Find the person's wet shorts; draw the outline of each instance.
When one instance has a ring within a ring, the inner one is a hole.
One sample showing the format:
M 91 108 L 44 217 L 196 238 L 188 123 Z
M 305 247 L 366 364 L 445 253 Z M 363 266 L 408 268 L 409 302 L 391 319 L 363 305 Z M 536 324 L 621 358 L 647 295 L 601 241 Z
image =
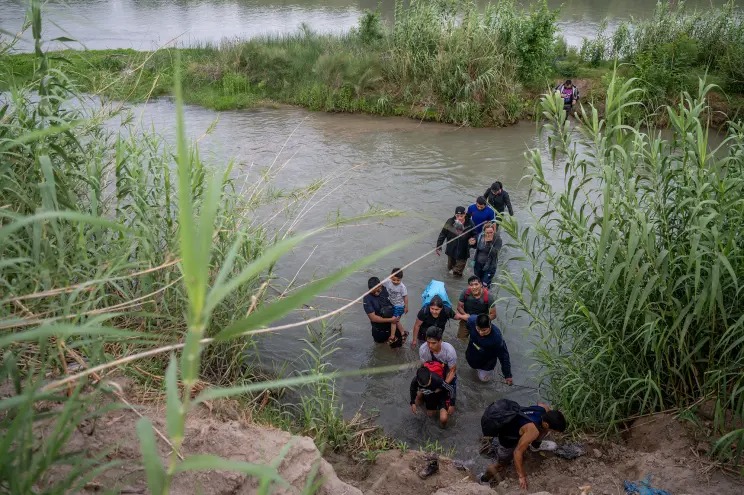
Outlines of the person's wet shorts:
M 500 465 L 509 465 L 513 460 L 513 458 L 515 447 L 509 448 L 502 445 L 499 441 L 498 437 L 494 437 L 492 440 L 490 455 L 495 458 Z
M 431 411 L 435 410 L 448 409 L 452 405 L 447 393 L 441 392 L 436 392 L 438 393 L 427 394 L 423 396 L 424 403 L 427 410 Z
M 393 316 L 396 317 L 400 317 L 404 315 L 405 307 L 403 306 L 394 306 L 393 311 Z
M 372 326 L 372 332 L 373 340 L 377 343 L 383 343 L 387 342 L 390 336 L 390 328 L 389 324 L 377 324 L 383 326 Z

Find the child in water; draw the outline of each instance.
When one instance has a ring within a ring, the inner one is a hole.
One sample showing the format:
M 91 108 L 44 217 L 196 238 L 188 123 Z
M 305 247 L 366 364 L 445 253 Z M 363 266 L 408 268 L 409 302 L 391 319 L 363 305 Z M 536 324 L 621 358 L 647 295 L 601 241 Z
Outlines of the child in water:
M 394 311 L 393 316 L 399 318 L 408 313 L 408 296 L 406 286 L 402 283 L 403 273 L 400 268 L 393 268 L 389 278 L 382 283 L 388 293 L 390 302 L 393 306 Z M 399 347 L 405 339 L 408 333 L 405 331 L 402 323 L 400 319 L 395 323 L 391 324 L 390 340 L 389 341 L 392 347 Z

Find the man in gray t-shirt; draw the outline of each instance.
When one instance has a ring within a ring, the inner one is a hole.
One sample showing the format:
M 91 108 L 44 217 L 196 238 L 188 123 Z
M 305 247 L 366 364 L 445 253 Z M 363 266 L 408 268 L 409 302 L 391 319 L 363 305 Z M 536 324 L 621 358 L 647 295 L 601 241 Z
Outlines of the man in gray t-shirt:
M 450 344 L 442 341 L 442 332 L 437 326 L 430 326 L 426 332 L 426 342 L 420 346 L 419 355 L 422 362 L 435 361 L 441 362 L 445 367 L 445 373 L 444 380 L 452 386 L 451 401 L 451 405 L 448 411 L 449 415 L 453 413 L 456 400 L 456 374 L 457 358 L 455 348 Z

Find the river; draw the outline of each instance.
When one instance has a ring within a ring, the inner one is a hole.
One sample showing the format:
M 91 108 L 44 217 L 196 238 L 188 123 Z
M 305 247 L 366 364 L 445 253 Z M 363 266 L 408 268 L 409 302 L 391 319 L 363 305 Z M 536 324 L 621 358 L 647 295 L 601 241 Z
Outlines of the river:
M 453 215 L 455 206 L 472 204 L 493 180 L 502 180 L 510 193 L 518 220 L 529 223 L 524 151 L 537 145 L 535 124 L 526 122 L 502 129 L 474 129 L 419 122 L 407 119 L 313 113 L 298 109 L 272 109 L 218 112 L 187 106 L 185 115 L 190 137 L 199 137 L 219 118 L 213 132 L 200 140 L 201 153 L 213 164 L 225 164 L 231 156 L 237 160 L 235 177 L 238 181 L 275 161 L 282 166 L 273 183 L 283 189 L 303 186 L 320 177 L 338 176 L 316 198 L 330 194 L 303 216 L 298 231 L 321 225 L 338 213 L 348 216 L 364 213 L 371 206 L 400 211 L 404 214 L 363 221 L 361 226 L 335 229 L 312 239 L 280 263 L 276 285 L 282 287 L 305 264 L 296 280 L 299 284 L 332 271 L 393 242 L 421 234 L 414 242 L 345 280 L 312 304 L 323 311 L 339 307 L 366 291 L 366 280 L 373 275 L 384 278 L 394 266 L 404 265 L 432 249 L 444 221 Z M 343 379 L 338 386 L 347 417 L 358 410 L 377 415 L 377 422 L 389 434 L 414 447 L 436 440 L 446 448 L 456 448 L 458 458 L 476 458 L 480 415 L 487 404 L 503 396 L 527 403 L 538 398 L 530 354 L 532 345 L 523 320 L 513 318 L 513 307 L 498 303 L 499 323 L 509 346 L 515 383 L 527 387 L 478 383 L 464 360 L 465 343 L 455 340 L 456 324 L 451 322 L 444 337 L 456 347 L 460 361 L 457 413 L 448 428 L 442 431 L 436 422 L 413 416 L 408 407 L 408 387 L 414 372 L 404 371 L 390 375 Z M 338 350 L 331 360 L 336 369 L 351 370 L 415 361 L 418 355 L 407 346 L 397 350 L 374 344 L 360 303 L 331 325 L 341 328 Z M 445 281 L 454 301 L 467 282 L 448 276 L 445 258 L 431 254 L 404 271 L 404 282 L 409 290 L 410 312 L 402 319 L 408 330 L 413 326 L 423 287 L 433 278 Z M 260 347 L 262 365 L 273 369 L 301 367 L 304 327 L 261 338 Z M 144 123 L 172 137 L 174 106 L 169 100 L 161 100 L 133 108 Z M 522 270 L 518 262 L 511 261 L 502 265 L 515 274 Z M 559 187 L 562 175 L 559 168 L 552 178 Z M 510 248 L 503 248 L 501 260 L 509 258 Z M 314 315 L 315 310 L 292 316 Z
M 360 15 L 366 9 L 373 10 L 379 6 L 385 19 L 392 19 L 395 0 L 181 0 L 175 1 L 153 0 L 50 0 L 45 3 L 44 39 L 49 40 L 60 37 L 72 38 L 78 42 L 66 44 L 74 48 L 85 47 L 89 49 L 126 48 L 149 50 L 168 44 L 191 45 L 210 42 L 216 43 L 225 38 L 246 38 L 264 34 L 279 34 L 295 32 L 303 22 L 314 30 L 324 32 L 341 32 L 355 26 Z M 569 45 L 580 46 L 583 37 L 593 37 L 601 21 L 607 18 L 609 31 L 622 19 L 648 17 L 653 11 L 656 2 L 652 0 L 547 0 L 550 8 L 561 8 L 559 26 Z M 19 33 L 29 0 L 0 0 L 0 32 Z M 704 8 L 724 4 L 726 0 L 687 0 L 687 6 Z M 30 50 L 32 46 L 30 30 L 22 35 L 17 49 Z M 534 2 L 530 0 L 517 0 L 516 4 L 527 6 Z M 59 43 L 51 43 L 50 48 L 59 48 Z M 488 1 L 478 0 L 483 6 Z
M 432 249 L 441 226 L 458 205 L 468 206 L 496 179 L 503 181 L 511 196 L 518 221 L 528 223 L 525 149 L 532 146 L 542 149 L 545 162 L 550 162 L 546 148 L 536 139 L 536 124 L 527 122 L 501 129 L 473 129 L 418 122 L 406 119 L 314 113 L 292 108 L 215 112 L 196 107 L 186 107 L 186 120 L 190 136 L 199 137 L 218 119 L 213 131 L 200 140 L 202 155 L 218 166 L 231 158 L 236 159 L 235 178 L 239 180 L 276 161 L 282 167 L 273 184 L 284 189 L 302 187 L 321 177 L 337 176 L 318 198 L 330 193 L 304 215 L 298 230 L 319 226 L 338 213 L 345 215 L 361 214 L 373 206 L 400 211 L 404 214 L 365 221 L 361 226 L 335 229 L 312 239 L 280 263 L 278 286 L 293 278 L 302 265 L 297 284 L 328 273 L 397 240 L 420 235 L 414 242 L 344 281 L 312 304 L 323 311 L 339 307 L 365 291 L 368 276 L 385 277 L 393 266 L 401 266 Z M 66 32 L 89 48 L 129 47 L 147 50 L 180 35 L 183 43 L 217 41 L 223 37 L 292 32 L 302 21 L 323 32 L 354 26 L 361 10 L 377 6 L 377 0 L 274 1 L 184 0 L 173 2 L 146 0 L 48 2 L 44 37 L 50 38 Z M 339 381 L 339 394 L 347 417 L 360 409 L 366 414 L 375 414 L 377 423 L 388 433 L 415 448 L 433 440 L 463 459 L 478 459 L 479 418 L 486 404 L 503 396 L 526 403 L 539 398 L 530 351 L 532 344 L 523 320 L 513 318 L 513 305 L 498 303 L 499 322 L 510 350 L 516 386 L 478 383 L 464 360 L 464 343 L 455 340 L 456 327 L 452 323 L 444 336 L 458 349 L 460 364 L 457 412 L 447 430 L 441 430 L 436 422 L 412 415 L 408 406 L 409 371 L 383 376 L 350 378 Z M 372 342 L 367 318 L 359 303 L 332 325 L 341 327 L 338 349 L 331 361 L 336 369 L 351 370 L 415 361 L 418 355 L 407 346 L 395 351 Z M 614 1 L 566 0 L 561 16 L 566 35 L 591 34 L 603 17 L 645 16 L 652 12 L 652 2 L 637 0 Z M 410 331 L 420 304 L 420 293 L 431 278 L 446 281 L 452 299 L 465 287 L 465 280 L 454 280 L 446 271 L 446 260 L 431 254 L 405 271 L 404 282 L 409 289 L 410 311 L 402 320 Z M 261 363 L 270 368 L 300 367 L 305 330 L 301 328 L 260 338 Z M 132 108 L 145 125 L 171 137 L 175 120 L 173 102 L 165 99 Z M 16 32 L 23 16 L 24 1 L 0 0 L 0 29 Z M 522 269 L 517 261 L 502 264 L 515 275 Z M 382 1 L 383 12 L 389 17 L 393 1 Z M 561 167 L 548 178 L 561 185 Z M 506 260 L 513 252 L 506 246 L 500 259 Z M 550 0 L 553 7 L 562 2 Z

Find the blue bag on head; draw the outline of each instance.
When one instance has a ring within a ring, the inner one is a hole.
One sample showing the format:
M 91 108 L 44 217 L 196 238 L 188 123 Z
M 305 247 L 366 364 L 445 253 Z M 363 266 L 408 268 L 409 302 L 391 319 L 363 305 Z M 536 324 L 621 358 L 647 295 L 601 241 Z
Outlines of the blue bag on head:
M 445 286 L 444 282 L 436 280 L 431 280 L 424 290 L 422 294 L 422 306 L 428 305 L 431 299 L 436 295 L 440 296 L 444 303 L 447 307 L 452 308 L 452 305 L 448 296 Z

